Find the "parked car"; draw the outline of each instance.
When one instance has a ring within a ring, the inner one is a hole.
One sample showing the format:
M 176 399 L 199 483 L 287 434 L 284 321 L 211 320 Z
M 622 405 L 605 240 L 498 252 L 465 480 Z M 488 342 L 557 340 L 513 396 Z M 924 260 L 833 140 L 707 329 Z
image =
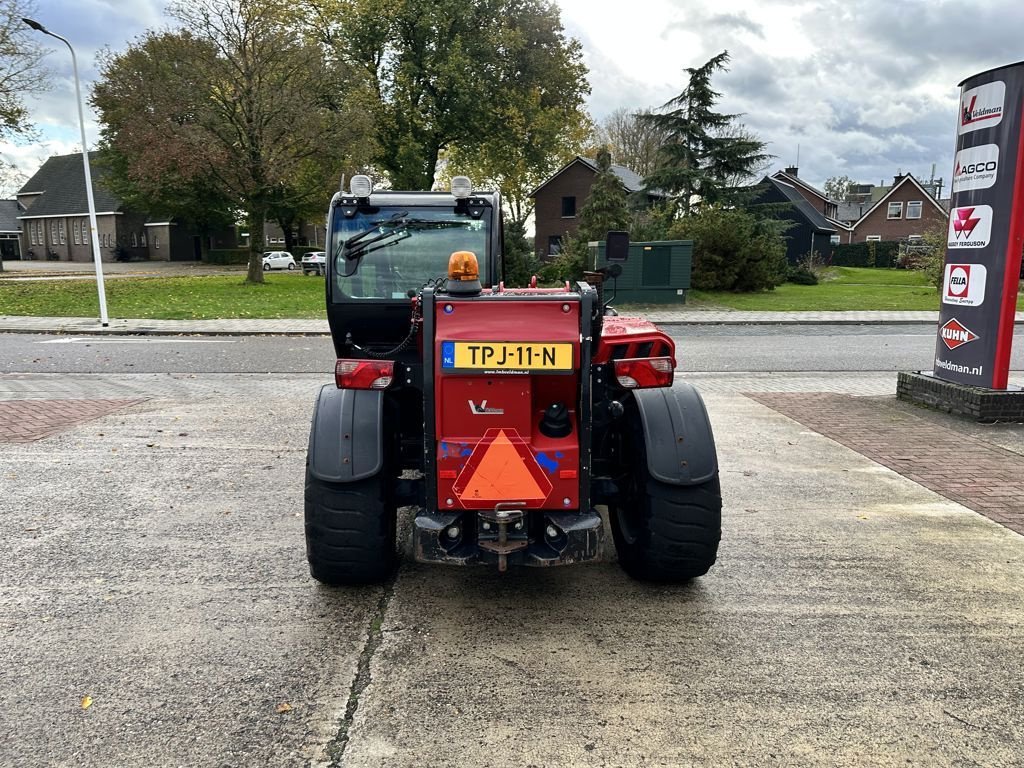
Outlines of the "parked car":
M 302 266 L 304 275 L 314 273 L 318 275 L 325 275 L 326 253 L 323 251 L 307 252 L 302 258 Z
M 266 271 L 272 269 L 285 269 L 294 270 L 297 265 L 291 253 L 284 251 L 273 251 L 263 253 L 263 270 Z

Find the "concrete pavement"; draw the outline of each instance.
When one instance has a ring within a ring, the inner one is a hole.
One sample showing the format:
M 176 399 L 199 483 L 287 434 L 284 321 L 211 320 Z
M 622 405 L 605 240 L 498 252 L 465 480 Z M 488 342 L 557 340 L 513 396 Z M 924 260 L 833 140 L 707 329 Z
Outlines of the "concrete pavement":
M 820 406 L 811 392 L 847 398 L 850 408 L 833 405 L 833 422 L 858 405 L 878 404 L 875 432 L 919 418 L 953 440 L 959 434 L 1022 456 L 1021 426 L 972 426 L 895 403 L 892 374 L 685 375 L 704 392 L 716 431 L 725 504 L 723 542 L 715 569 L 688 587 L 651 586 L 631 581 L 618 569 L 610 539 L 600 563 L 565 569 L 498 573 L 405 564 L 386 588 L 323 590 L 306 576 L 302 537 L 302 472 L 310 409 L 321 375 L 0 375 L 0 402 L 48 412 L 53 401 L 123 401 L 92 417 L 70 404 L 65 426 L 49 422 L 43 439 L 0 445 L 0 631 L 5 651 L 0 658 L 0 764 L 25 766 L 280 766 L 1019 765 L 1024 749 L 1024 707 L 1018 676 L 1024 661 L 1024 537 L 865 456 L 807 425 Z M 789 393 L 770 407 L 745 393 Z

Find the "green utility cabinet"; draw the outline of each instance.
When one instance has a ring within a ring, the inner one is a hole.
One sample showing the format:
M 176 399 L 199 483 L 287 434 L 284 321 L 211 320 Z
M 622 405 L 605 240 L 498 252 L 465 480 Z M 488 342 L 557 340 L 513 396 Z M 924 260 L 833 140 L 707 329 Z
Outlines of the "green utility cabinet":
M 684 304 L 691 285 L 693 242 L 688 240 L 636 242 L 630 243 L 629 258 L 622 266 L 622 275 L 617 279 L 616 300 L 617 304 Z M 588 270 L 608 266 L 605 257 L 605 241 L 589 242 Z M 605 285 L 606 295 L 610 296 L 613 283 L 609 280 Z

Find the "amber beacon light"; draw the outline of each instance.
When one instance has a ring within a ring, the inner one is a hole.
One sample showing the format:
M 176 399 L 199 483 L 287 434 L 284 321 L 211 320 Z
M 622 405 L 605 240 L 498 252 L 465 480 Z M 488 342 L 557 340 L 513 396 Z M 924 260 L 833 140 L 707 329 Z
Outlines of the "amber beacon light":
M 473 281 L 479 279 L 479 267 L 477 259 L 474 253 L 470 251 L 457 251 L 452 253 L 449 261 L 448 274 L 449 280 L 463 282 Z

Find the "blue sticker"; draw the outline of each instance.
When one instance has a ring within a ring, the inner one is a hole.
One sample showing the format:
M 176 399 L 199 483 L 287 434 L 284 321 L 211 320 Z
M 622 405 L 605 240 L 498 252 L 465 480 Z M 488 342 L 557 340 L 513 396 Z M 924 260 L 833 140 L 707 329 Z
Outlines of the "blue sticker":
M 553 474 L 558 468 L 558 463 L 549 457 L 543 452 L 541 452 L 536 454 L 537 463 L 549 474 Z
M 560 459 L 564 458 L 564 453 L 560 451 L 556 451 L 555 455 L 556 459 Z
M 455 355 L 454 342 L 446 341 L 442 343 L 442 350 L 441 355 L 443 368 L 454 368 L 455 364 Z

